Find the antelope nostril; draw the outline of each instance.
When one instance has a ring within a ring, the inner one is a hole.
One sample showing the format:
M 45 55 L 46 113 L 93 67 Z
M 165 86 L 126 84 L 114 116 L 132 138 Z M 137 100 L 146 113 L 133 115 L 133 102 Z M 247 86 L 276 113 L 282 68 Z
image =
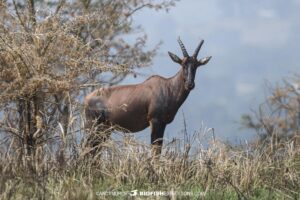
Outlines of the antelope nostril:
M 190 83 L 188 84 L 187 85 L 188 90 L 189 89 L 193 89 L 195 85 L 194 83 Z

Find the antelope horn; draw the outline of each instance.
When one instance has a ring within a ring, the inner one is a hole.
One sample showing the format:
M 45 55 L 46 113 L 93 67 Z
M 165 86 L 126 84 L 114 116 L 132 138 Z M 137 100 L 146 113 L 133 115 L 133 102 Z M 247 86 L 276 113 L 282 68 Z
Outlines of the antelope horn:
M 185 57 L 189 57 L 189 56 L 186 49 L 185 49 L 184 45 L 181 40 L 179 36 L 178 38 L 178 42 L 181 48 L 182 52 L 184 56 Z
M 199 52 L 204 42 L 204 40 L 201 40 L 201 41 L 195 51 L 193 55 L 194 58 L 197 58 Z

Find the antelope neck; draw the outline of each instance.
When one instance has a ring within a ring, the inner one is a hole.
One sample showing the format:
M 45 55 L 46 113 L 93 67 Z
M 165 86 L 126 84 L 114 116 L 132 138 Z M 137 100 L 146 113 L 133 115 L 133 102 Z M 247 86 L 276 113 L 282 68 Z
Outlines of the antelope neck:
M 177 74 L 170 78 L 170 87 L 172 91 L 173 96 L 172 94 L 173 99 L 177 101 L 179 104 L 179 106 L 183 103 L 189 94 L 190 92 L 190 90 L 187 90 L 184 85 L 185 85 L 184 80 L 185 82 L 184 76 L 184 72 L 182 68 L 177 72 Z

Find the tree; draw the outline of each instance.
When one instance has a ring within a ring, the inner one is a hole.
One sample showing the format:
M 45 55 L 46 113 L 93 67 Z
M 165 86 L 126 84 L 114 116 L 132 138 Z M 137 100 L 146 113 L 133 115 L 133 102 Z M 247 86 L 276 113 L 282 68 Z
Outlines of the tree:
M 151 0 L 82 0 L 68 1 L 64 0 L 36 1 L 32 0 L 24 1 L 25 0 L 0 1 L 0 105 L 1 115 L 0 128 L 4 136 L 10 135 L 15 139 L 14 145 L 21 147 L 21 154 L 30 155 L 34 154 L 36 147 L 60 135 L 66 136 L 73 129 L 74 115 L 80 111 L 80 100 L 87 90 L 93 86 L 98 86 L 105 82 L 114 84 L 120 81 L 129 74 L 133 73 L 135 68 L 148 66 L 156 51 L 157 47 L 149 51 L 144 51 L 147 35 L 141 31 L 140 27 L 133 27 L 133 15 L 141 9 L 148 8 L 159 10 L 167 10 L 174 5 L 174 0 L 166 0 L 158 2 Z M 140 31 L 134 43 L 127 43 L 123 36 Z M 77 124 L 77 128 L 81 126 Z

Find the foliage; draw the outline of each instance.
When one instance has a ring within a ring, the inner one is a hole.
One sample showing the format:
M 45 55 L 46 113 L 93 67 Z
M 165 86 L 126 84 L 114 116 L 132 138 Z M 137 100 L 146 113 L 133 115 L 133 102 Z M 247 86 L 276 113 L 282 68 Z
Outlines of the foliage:
M 145 51 L 146 40 L 147 36 L 142 32 L 140 27 L 134 27 L 132 22 L 134 14 L 141 9 L 148 8 L 159 10 L 167 10 L 174 5 L 174 0 L 157 2 L 153 0 L 102 0 L 98 1 L 88 0 L 69 1 L 65 0 L 36 1 L 12 0 L 12 1 L 0 1 L 0 130 L 5 137 L 14 137 L 13 147 L 21 147 L 20 152 L 29 155 L 35 152 L 36 147 L 59 137 L 59 130 L 63 130 L 64 136 L 68 136 L 71 132 L 80 131 L 82 123 L 78 114 L 82 109 L 80 103 L 83 95 L 91 88 L 105 83 L 114 84 L 120 81 L 129 74 L 133 73 L 135 68 L 149 65 L 156 51 L 157 46 L 153 50 Z M 126 42 L 125 35 L 134 38 L 131 43 Z M 73 120 L 78 122 L 75 126 Z M 136 34 L 139 30 L 140 34 Z

